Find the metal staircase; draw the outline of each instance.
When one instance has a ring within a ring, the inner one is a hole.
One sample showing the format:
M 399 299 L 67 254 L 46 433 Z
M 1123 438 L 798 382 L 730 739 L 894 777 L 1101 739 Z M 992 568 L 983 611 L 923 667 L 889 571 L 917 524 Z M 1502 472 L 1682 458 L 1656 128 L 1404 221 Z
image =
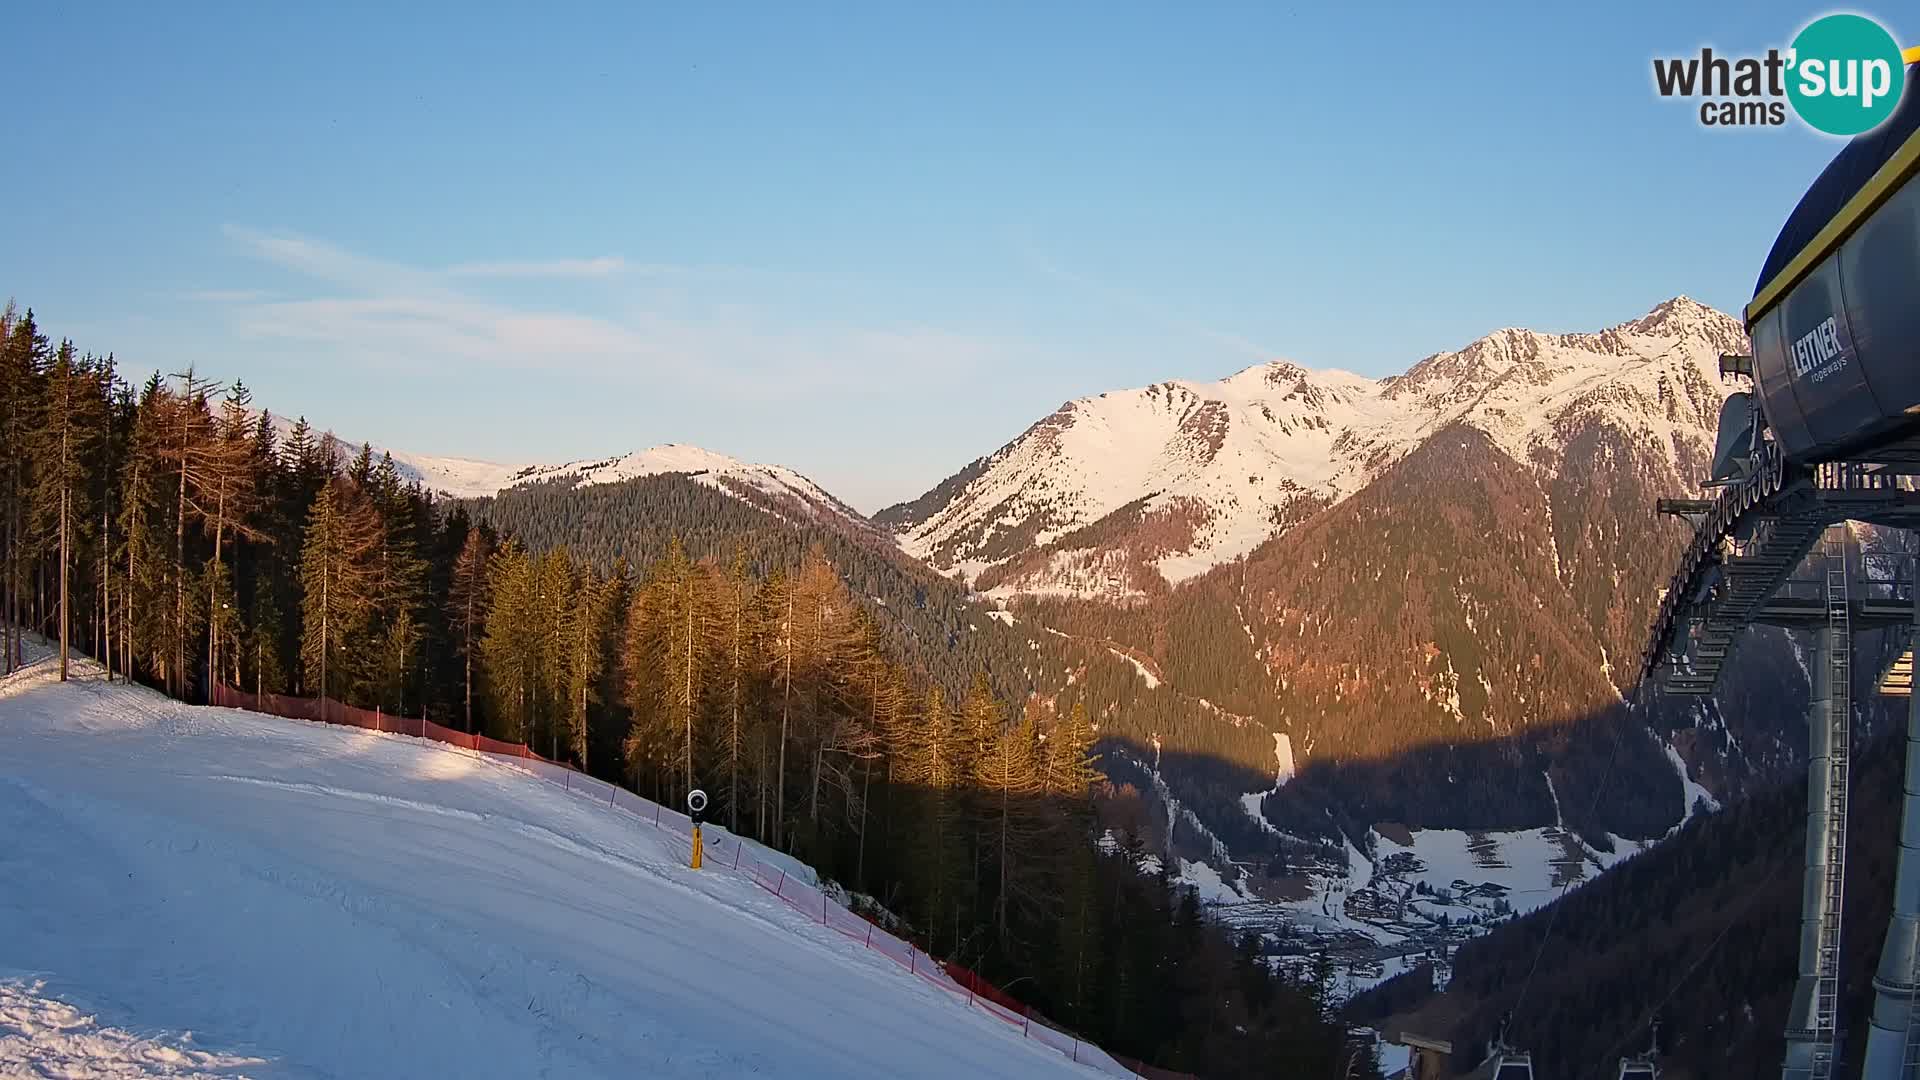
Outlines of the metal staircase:
M 1825 544 L 1827 557 L 1826 590 L 1829 676 L 1827 721 L 1829 725 L 1829 801 L 1825 844 L 1824 915 L 1819 930 L 1816 1002 L 1812 1080 L 1830 1080 L 1835 1074 L 1842 914 L 1844 897 L 1851 713 L 1851 648 L 1849 619 L 1851 608 L 1848 593 L 1847 527 L 1843 524 L 1828 530 Z

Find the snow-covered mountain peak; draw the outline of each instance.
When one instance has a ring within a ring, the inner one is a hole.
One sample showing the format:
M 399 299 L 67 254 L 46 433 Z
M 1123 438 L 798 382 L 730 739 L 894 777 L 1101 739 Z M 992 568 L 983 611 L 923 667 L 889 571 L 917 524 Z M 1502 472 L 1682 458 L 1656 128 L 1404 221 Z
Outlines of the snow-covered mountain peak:
M 530 466 L 515 474 L 506 486 L 516 486 L 545 481 L 570 481 L 580 486 L 617 483 L 638 478 L 666 475 L 683 475 L 709 487 L 759 502 L 769 499 L 807 512 L 809 516 L 831 515 L 857 524 L 865 519 L 809 479 L 792 469 L 776 465 L 750 464 L 724 454 L 685 444 L 665 444 L 622 455 L 549 466 Z
M 1649 311 L 1645 316 L 1616 328 L 1627 333 L 1684 340 L 1697 340 L 1714 345 L 1726 352 L 1738 352 L 1748 347 L 1743 325 L 1737 319 L 1682 294 L 1663 302 Z
M 903 548 L 944 570 L 962 572 L 989 591 L 1118 596 L 1189 577 L 1248 552 L 1314 511 L 1356 492 L 1436 432 L 1455 422 L 1477 427 L 1520 463 L 1553 457 L 1573 426 L 1598 423 L 1616 428 L 1657 456 L 1675 461 L 1688 443 L 1708 441 L 1719 402 L 1717 355 L 1746 348 L 1738 321 L 1681 295 L 1632 320 L 1597 332 L 1557 334 L 1517 328 L 1497 329 L 1454 351 L 1429 355 L 1403 374 L 1380 380 L 1278 360 L 1242 369 L 1216 382 L 1175 380 L 1075 399 L 922 499 L 879 516 L 896 524 Z
M 507 489 L 545 481 L 591 486 L 655 476 L 679 475 L 785 516 L 827 520 L 867 529 L 871 527 L 861 515 L 797 471 L 782 466 L 751 464 L 721 453 L 685 444 L 665 444 L 625 454 L 553 465 L 499 463 L 466 458 L 426 455 L 372 445 L 373 457 L 390 454 L 402 479 L 451 498 L 479 498 L 495 495 Z M 336 457 L 347 462 L 359 452 L 360 445 L 332 435 Z M 272 422 L 283 445 L 298 422 L 273 413 Z M 332 434 L 315 431 L 314 438 Z

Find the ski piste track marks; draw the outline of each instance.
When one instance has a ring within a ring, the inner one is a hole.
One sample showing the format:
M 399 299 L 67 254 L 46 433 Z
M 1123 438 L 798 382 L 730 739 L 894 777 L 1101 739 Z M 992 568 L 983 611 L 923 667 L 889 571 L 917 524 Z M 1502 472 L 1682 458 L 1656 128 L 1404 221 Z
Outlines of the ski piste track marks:
M 768 1075 L 1086 1075 L 1072 1055 L 1108 1074 L 1130 1075 L 1095 1049 L 978 1000 L 1000 1023 L 966 1020 L 970 995 L 914 952 L 886 954 L 921 978 L 902 985 L 845 945 L 889 936 L 821 897 L 796 864 L 746 875 L 762 887 L 741 894 L 732 861 L 746 869 L 758 849 L 714 828 L 707 871 L 695 875 L 679 862 L 667 812 L 637 814 L 576 790 L 540 797 L 521 763 L 411 738 L 181 705 L 148 691 L 101 683 L 97 666 L 79 665 L 79 680 L 56 688 L 42 662 L 0 687 L 0 768 L 0 828 L 29 839 L 0 854 L 0 920 L 36 914 L 16 925 L 39 930 L 0 948 L 0 979 L 19 975 L 114 1022 L 206 1031 L 227 1039 L 221 1049 L 275 1062 L 257 1075 Z M 661 973 L 671 959 L 737 969 L 671 988 L 583 969 L 575 952 L 605 923 L 658 952 L 641 975 Z M 548 955 L 492 928 L 498 892 L 582 925 Z M 177 900 L 195 893 L 227 901 L 237 938 L 280 937 L 281 923 L 259 924 L 276 907 L 302 913 L 283 936 L 323 940 L 345 920 L 361 941 L 283 941 L 254 956 Z M 272 1001 L 241 1000 L 235 989 L 196 1015 L 195 986 L 224 984 L 236 963 L 250 982 L 267 966 L 314 987 L 263 994 L 317 1006 L 274 1011 Z M 157 988 L 127 977 L 139 964 L 141 932 L 125 927 L 128 915 L 174 940 L 168 984 Z M 431 904 L 366 882 L 429 878 L 447 863 L 466 876 Z M 390 1043 L 388 1058 L 365 1046 L 307 1058 L 300 1044 L 328 1026 Z M 370 981 L 377 985 L 358 1002 L 332 997 L 334 1017 L 311 994 Z M 548 887 L 559 876 L 619 882 L 608 892 Z M 56 962 L 61 953 L 102 961 L 113 975 L 89 980 L 86 966 Z M 113 921 L 126 941 L 87 942 L 83 928 Z M 307 829 L 285 830 L 264 811 L 294 805 Z M 777 992 L 749 993 L 748 984 L 795 984 L 792 1009 Z M 352 878 L 326 872 L 327 856 L 354 858 Z M 241 805 L 232 831 L 206 803 Z M 290 1046 L 266 1044 L 287 1024 L 299 1029 Z M 513 1031 L 493 1028 L 505 992 Z M 162 880 L 131 898 L 123 879 Z M 315 779 L 283 777 L 290 756 Z M 805 961 L 781 963 L 778 954 L 797 944 Z M 432 800 L 405 795 L 431 779 Z M 762 939 L 743 955 L 727 939 Z M 785 904 L 751 900 L 764 889 Z M 672 1031 L 676 1020 L 704 1030 Z

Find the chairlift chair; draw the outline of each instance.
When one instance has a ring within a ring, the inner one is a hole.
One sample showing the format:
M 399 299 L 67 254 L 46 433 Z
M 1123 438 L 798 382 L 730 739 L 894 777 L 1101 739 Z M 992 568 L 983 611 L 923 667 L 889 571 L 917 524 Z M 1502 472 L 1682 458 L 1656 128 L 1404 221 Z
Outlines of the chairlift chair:
M 1659 1072 L 1656 1062 L 1658 1051 L 1658 1023 L 1652 1027 L 1648 1049 L 1640 1053 L 1621 1058 L 1616 1080 L 1659 1080 Z
M 1620 1063 L 1617 1080 L 1659 1080 L 1659 1073 L 1656 1065 L 1650 1060 L 1643 1057 L 1623 1058 Z
M 1535 1074 L 1530 1053 L 1503 1049 L 1496 1057 L 1490 1080 L 1535 1080 Z

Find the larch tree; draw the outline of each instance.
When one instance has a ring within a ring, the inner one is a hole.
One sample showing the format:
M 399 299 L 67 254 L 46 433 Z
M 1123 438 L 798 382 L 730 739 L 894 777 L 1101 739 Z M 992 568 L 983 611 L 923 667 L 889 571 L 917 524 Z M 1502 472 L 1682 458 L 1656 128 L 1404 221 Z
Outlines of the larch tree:
M 218 489 L 220 448 L 213 434 L 214 425 L 208 404 L 208 395 L 218 389 L 217 384 L 200 378 L 192 367 L 174 376 L 180 388 L 164 400 L 168 407 L 164 416 L 166 431 L 160 454 L 177 489 L 174 496 L 174 552 L 168 571 L 174 599 L 169 652 L 164 675 L 169 692 L 178 698 L 187 696 L 191 685 L 188 669 L 187 643 L 194 631 L 190 621 L 201 612 L 194 611 L 188 585 L 187 529 L 190 518 L 208 522 L 213 516 L 211 493 Z
M 1020 722 L 1001 729 L 982 770 L 992 800 L 989 839 L 992 863 L 996 872 L 995 921 L 1003 949 L 1011 946 L 1011 915 L 1014 908 L 1038 909 L 1046 903 L 1046 846 L 1049 816 L 1042 807 L 1044 790 L 1039 761 L 1039 739 L 1031 711 L 1027 711 Z
M 750 749 L 750 737 L 755 726 L 754 654 L 759 644 L 754 585 L 749 575 L 745 551 L 738 550 L 719 587 L 718 623 L 724 640 L 724 670 L 721 682 L 724 712 L 718 734 L 719 767 L 715 781 L 726 806 L 728 828 L 738 833 L 740 807 L 743 784 L 742 769 Z
M 341 644 L 364 631 L 372 613 L 380 578 L 376 557 L 382 538 L 382 523 L 369 501 L 350 481 L 337 479 L 323 486 L 308 517 L 301 556 L 302 612 L 301 660 L 316 697 L 327 698 L 335 688 L 334 678 L 344 656 Z
M 211 527 L 213 547 L 207 574 L 208 669 L 210 682 L 219 682 L 222 639 L 237 651 L 240 634 L 240 622 L 233 589 L 233 575 L 223 557 L 227 539 L 259 541 L 267 537 L 250 523 L 260 486 L 259 465 L 249 410 L 251 392 L 237 380 L 226 393 L 202 458 L 203 483 L 208 489 L 206 523 Z
M 650 569 L 637 601 L 629 635 L 630 704 L 637 725 L 646 724 L 648 738 L 657 743 L 672 742 L 677 760 L 676 789 L 682 793 L 694 787 L 696 743 L 704 739 L 704 715 L 714 667 L 719 626 L 706 571 L 690 560 L 676 537 L 665 556 Z

